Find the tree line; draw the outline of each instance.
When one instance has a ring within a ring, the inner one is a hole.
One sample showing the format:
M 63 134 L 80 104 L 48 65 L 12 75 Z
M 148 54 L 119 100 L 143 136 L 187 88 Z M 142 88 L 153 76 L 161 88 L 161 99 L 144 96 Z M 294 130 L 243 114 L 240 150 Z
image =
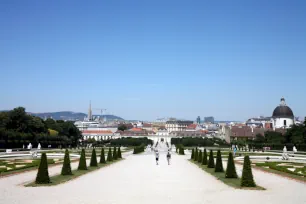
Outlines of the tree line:
M 25 108 L 21 107 L 17 107 L 10 111 L 4 112 L 0 112 L 0 148 L 20 148 L 25 147 L 30 143 L 35 147 L 40 143 L 42 147 L 48 147 L 50 144 L 53 148 L 58 147 L 76 146 L 81 138 L 81 133 L 78 129 L 73 122 L 69 121 L 58 120 L 54 120 L 50 118 L 43 120 L 40 118 L 26 113 Z

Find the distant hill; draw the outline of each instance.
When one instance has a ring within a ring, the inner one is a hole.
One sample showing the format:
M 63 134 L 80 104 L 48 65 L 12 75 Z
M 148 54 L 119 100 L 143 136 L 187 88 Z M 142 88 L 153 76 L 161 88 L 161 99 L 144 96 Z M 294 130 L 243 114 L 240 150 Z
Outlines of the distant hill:
M 83 120 L 86 116 L 87 118 L 87 114 L 83 113 L 80 113 L 68 111 L 63 111 L 59 112 L 55 112 L 37 113 L 28 113 L 30 114 L 34 116 L 35 116 L 39 117 L 43 119 L 52 117 L 55 120 L 72 120 L 70 121 Z M 103 115 L 103 119 L 105 116 L 107 120 L 124 120 L 123 118 L 113 115 Z M 96 116 L 100 116 L 98 115 L 93 115 Z

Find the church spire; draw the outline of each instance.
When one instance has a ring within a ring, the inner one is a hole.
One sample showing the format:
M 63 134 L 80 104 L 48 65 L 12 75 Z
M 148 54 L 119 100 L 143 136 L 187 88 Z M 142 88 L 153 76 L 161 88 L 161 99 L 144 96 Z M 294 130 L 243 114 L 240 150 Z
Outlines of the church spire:
M 92 116 L 91 103 L 91 99 L 90 101 L 88 113 L 88 119 L 89 121 L 92 120 Z

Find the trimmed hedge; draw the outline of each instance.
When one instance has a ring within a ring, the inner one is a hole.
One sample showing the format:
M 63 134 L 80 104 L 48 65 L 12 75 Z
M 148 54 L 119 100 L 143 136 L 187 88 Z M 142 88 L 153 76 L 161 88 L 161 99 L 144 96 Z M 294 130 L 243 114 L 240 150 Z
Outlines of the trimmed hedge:
M 65 152 L 64 160 L 61 172 L 61 175 L 72 175 L 71 166 L 70 158 L 68 149 L 66 149 Z
M 252 172 L 251 163 L 249 156 L 248 155 L 244 157 L 243 171 L 242 173 L 241 182 L 241 186 L 244 187 L 256 187 L 256 185 L 254 181 Z
M 134 148 L 133 154 L 138 154 L 144 152 L 145 145 L 142 144 L 142 145 L 135 147 Z
M 85 150 L 83 149 L 82 148 L 80 160 L 79 161 L 78 170 L 87 170 L 86 158 L 85 154 Z
M 108 153 L 107 158 L 107 162 L 109 162 L 113 161 L 111 148 L 110 147 Z
M 226 178 L 238 178 L 236 171 L 235 165 L 232 152 L 230 152 L 228 157 L 228 161 L 225 175 Z
M 101 164 L 105 164 L 106 162 L 105 157 L 104 148 L 101 149 L 100 162 Z
M 202 162 L 202 165 L 207 165 L 208 161 L 207 160 L 207 152 L 205 148 L 204 150 Z
M 42 153 L 41 158 L 40 164 L 38 170 L 38 171 L 35 182 L 37 184 L 45 184 L 50 183 L 50 180 L 48 172 L 48 166 L 46 153 Z
M 214 159 L 213 155 L 213 151 L 211 150 L 210 149 L 209 159 L 207 167 L 210 168 L 215 168 Z
M 218 150 L 217 153 L 216 164 L 215 168 L 215 172 L 224 172 L 222 161 L 222 158 L 220 150 Z
M 97 165 L 98 167 L 96 154 L 95 147 L 92 151 L 91 159 L 90 162 L 90 166 L 92 167 L 96 167 Z
M 191 158 L 192 159 L 194 159 L 194 149 L 192 149 Z
M 198 158 L 198 162 L 201 163 L 202 161 L 202 152 L 203 151 L 199 150 Z

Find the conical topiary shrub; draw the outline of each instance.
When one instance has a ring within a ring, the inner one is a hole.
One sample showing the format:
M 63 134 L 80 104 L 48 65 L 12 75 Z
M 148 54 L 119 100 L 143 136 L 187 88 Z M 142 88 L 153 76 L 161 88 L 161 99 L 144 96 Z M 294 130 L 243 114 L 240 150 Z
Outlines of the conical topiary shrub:
M 96 154 L 95 147 L 92 151 L 91 159 L 90 162 L 90 166 L 92 167 L 96 167 L 97 165 L 98 167 Z
M 254 181 L 252 172 L 251 163 L 249 156 L 248 155 L 244 157 L 244 161 L 242 174 L 241 181 L 241 187 L 256 187 L 256 185 Z
M 109 162 L 113 161 L 111 148 L 110 147 L 108 153 L 107 158 L 107 162 Z
M 198 158 L 198 162 L 201 163 L 202 161 L 202 152 L 203 151 L 199 150 Z
M 207 165 L 208 161 L 207 163 L 207 152 L 205 148 L 204 150 L 202 162 L 202 165 Z
M 198 159 L 198 149 L 196 148 L 194 157 L 194 161 L 197 161 Z
M 67 148 L 65 151 L 65 153 L 64 160 L 61 172 L 61 175 L 72 175 L 70 160 L 69 152 Z
M 122 159 L 121 151 L 120 147 L 118 147 L 117 156 L 118 154 L 117 158 L 118 156 L 118 159 Z
M 235 165 L 233 157 L 233 154 L 230 152 L 229 154 L 227 166 L 225 176 L 227 178 L 238 178 L 236 171 Z
M 106 162 L 105 157 L 104 148 L 101 149 L 100 162 L 101 164 L 105 164 Z
M 39 165 L 38 172 L 37 174 L 35 183 L 38 184 L 45 184 L 50 183 L 50 180 L 48 172 L 48 166 L 46 153 L 42 153 L 41 158 L 40 164 Z
M 217 153 L 216 163 L 215 168 L 215 172 L 224 172 L 222 161 L 222 158 L 220 150 L 218 150 Z
M 82 148 L 80 160 L 79 161 L 78 170 L 87 170 L 86 157 L 84 148 L 83 150 Z
M 117 154 L 116 147 L 114 147 L 113 156 L 113 160 L 117 160 Z
M 213 152 L 214 151 L 210 150 L 209 159 L 207 167 L 210 168 L 214 168 L 215 167 L 214 162 Z
M 194 149 L 192 149 L 191 158 L 192 159 L 194 159 Z

